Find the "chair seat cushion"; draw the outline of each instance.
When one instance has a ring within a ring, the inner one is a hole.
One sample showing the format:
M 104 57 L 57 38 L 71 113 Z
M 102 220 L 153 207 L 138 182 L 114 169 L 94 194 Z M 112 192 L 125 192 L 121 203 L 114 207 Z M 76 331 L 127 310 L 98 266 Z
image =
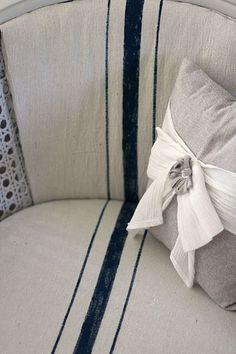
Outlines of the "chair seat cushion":
M 236 346 L 236 314 L 223 311 L 208 298 L 199 287 L 190 290 L 183 284 L 169 262 L 167 250 L 154 238 L 148 234 L 134 238 L 126 237 L 125 227 L 135 206 L 118 201 L 92 200 L 65 200 L 37 205 L 21 211 L 0 223 L 0 352 L 6 354 L 16 353 L 20 354 L 73 353 L 151 353 L 198 353 L 207 354 L 214 353 L 234 354 Z

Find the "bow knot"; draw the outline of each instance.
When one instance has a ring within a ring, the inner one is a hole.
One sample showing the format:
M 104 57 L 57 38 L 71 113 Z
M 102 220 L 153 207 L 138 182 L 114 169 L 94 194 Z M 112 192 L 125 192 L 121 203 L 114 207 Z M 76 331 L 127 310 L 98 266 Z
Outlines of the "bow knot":
M 173 190 L 174 190 L 176 194 L 183 194 L 187 192 L 191 188 L 193 184 L 192 179 L 192 165 L 191 158 L 188 154 L 182 158 L 179 158 L 176 163 L 172 166 L 169 172 L 169 177 L 172 181 L 171 182 L 171 186 Z

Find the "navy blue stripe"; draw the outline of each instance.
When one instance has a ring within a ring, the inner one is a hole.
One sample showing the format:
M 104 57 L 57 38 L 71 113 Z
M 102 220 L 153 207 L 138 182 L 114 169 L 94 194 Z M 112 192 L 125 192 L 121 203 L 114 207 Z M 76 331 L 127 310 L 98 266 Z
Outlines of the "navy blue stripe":
M 141 256 L 145 241 L 147 233 L 147 231 L 145 231 L 139 250 L 134 267 L 132 276 L 130 284 L 126 298 L 122 312 L 118 326 L 115 334 L 111 348 L 109 354 L 112 354 L 115 348 L 115 347 L 119 334 L 124 318 L 129 301 L 132 290 L 134 283 L 138 267 Z
M 157 89 L 158 69 L 158 55 L 159 41 L 160 25 L 162 12 L 163 4 L 163 0 L 161 0 L 160 3 L 159 7 L 157 24 L 156 41 L 155 49 L 154 68 L 154 80 L 153 99 L 153 135 L 152 133 L 153 139 L 153 143 L 155 142 L 156 134 L 156 120 L 157 94 Z
M 63 321 L 59 332 L 53 348 L 50 354 L 54 354 L 56 350 L 61 337 L 66 323 L 69 315 L 76 296 L 85 268 L 90 254 L 95 237 L 105 211 L 109 201 L 106 201 L 105 205 L 103 207 L 98 220 L 94 231 L 89 244 L 85 258 L 80 272 L 78 280 L 75 286 L 73 294 Z
M 121 209 L 107 249 L 106 253 L 98 279 L 89 308 L 82 327 L 81 332 L 76 344 L 73 354 L 91 354 L 96 338 L 110 295 L 120 260 L 127 236 L 126 226 L 128 222 L 131 218 L 135 209 L 136 205 L 135 203 L 124 203 Z
M 58 4 L 62 4 L 72 2 L 76 0 L 66 0 L 61 2 Z
M 131 202 L 138 202 L 138 179 L 137 156 L 137 138 L 138 116 L 139 77 L 139 71 L 140 49 L 141 38 L 142 20 L 144 0 L 126 0 L 124 38 L 124 51 L 123 74 L 123 155 L 124 177 L 124 182 L 125 200 Z
M 110 12 L 111 0 L 108 0 L 107 9 L 106 31 L 106 40 L 105 61 L 105 110 L 106 130 L 106 164 L 107 172 L 106 170 L 107 184 L 107 198 L 110 199 L 110 167 L 109 146 L 109 110 L 108 112 L 109 106 L 109 94 L 108 96 L 109 88 L 109 78 L 108 76 L 109 70 L 108 66 L 109 62 L 108 58 L 109 46 L 109 32 L 110 16 Z

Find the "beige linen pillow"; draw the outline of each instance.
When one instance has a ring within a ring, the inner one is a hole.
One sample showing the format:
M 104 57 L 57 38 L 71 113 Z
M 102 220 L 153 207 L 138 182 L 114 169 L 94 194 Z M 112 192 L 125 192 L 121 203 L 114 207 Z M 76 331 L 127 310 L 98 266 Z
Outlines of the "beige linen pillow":
M 236 99 L 230 94 L 210 78 L 196 65 L 185 59 L 182 64 L 170 99 L 171 113 L 175 129 L 179 135 L 197 158 L 205 163 L 214 165 L 236 173 Z M 236 236 L 225 230 L 205 246 L 198 249 L 195 254 L 195 280 L 208 294 L 216 303 L 225 309 L 230 310 L 236 310 Z M 164 224 L 150 229 L 151 233 L 171 250 L 173 249 L 178 234 L 177 223 L 177 202 L 175 197 L 164 213 Z

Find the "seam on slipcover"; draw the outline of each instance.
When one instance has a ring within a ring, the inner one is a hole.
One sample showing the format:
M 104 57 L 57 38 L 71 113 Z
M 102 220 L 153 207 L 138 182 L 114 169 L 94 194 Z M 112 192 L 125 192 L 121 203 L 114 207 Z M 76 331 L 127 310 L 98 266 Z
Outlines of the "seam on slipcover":
M 160 3 L 159 7 L 157 24 L 156 39 L 155 51 L 154 66 L 154 70 L 153 97 L 153 125 L 152 129 L 153 129 L 152 133 L 152 137 L 153 143 L 155 142 L 156 132 L 156 118 L 157 98 L 157 89 L 158 69 L 158 55 L 159 43 L 159 39 L 161 20 L 162 11 L 163 5 L 163 1 L 165 0 L 161 0 Z
M 108 0 L 107 6 L 107 10 L 106 31 L 106 37 L 105 58 L 105 110 L 106 130 L 106 164 L 107 192 L 107 199 L 110 199 L 110 166 L 109 147 L 109 92 L 109 76 L 108 78 L 109 72 L 109 60 L 108 56 L 109 48 L 109 34 L 110 16 L 110 12 L 111 0 Z
M 203 5 L 186 2 L 185 0 L 178 1 L 180 0 L 175 1 L 171 0 L 166 0 L 164 1 L 172 2 L 176 2 L 183 5 L 198 7 L 198 8 L 209 11 L 210 12 L 214 13 L 227 19 L 233 21 L 231 22 L 236 22 L 236 18 L 233 17 L 224 13 L 219 10 L 212 8 L 207 7 Z M 227 0 L 222 0 L 225 2 L 231 5 L 235 5 L 235 4 Z

